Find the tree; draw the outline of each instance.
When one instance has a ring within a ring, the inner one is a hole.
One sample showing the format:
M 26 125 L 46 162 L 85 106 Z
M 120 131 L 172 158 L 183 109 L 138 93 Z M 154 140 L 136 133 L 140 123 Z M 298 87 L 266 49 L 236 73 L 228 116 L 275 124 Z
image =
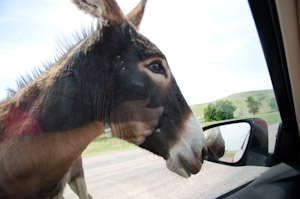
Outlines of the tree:
M 271 98 L 268 104 L 269 104 L 270 107 L 276 111 L 278 111 L 278 106 L 276 101 L 275 98 Z
M 251 96 L 247 98 L 246 103 L 247 101 L 247 106 L 249 109 L 249 113 L 251 113 L 255 115 L 259 110 L 261 105 L 263 105 L 258 101 L 254 100 L 253 97 L 252 98 Z
M 205 121 L 218 121 L 223 120 L 230 119 L 234 118 L 234 111 L 235 111 L 237 107 L 233 105 L 234 104 L 230 101 L 226 100 L 220 100 L 215 103 L 216 104 L 210 103 L 204 110 L 204 117 Z
M 215 119 L 215 115 L 216 109 L 212 103 L 209 103 L 207 107 L 205 108 L 204 109 L 204 120 L 207 121 L 211 121 L 215 120 L 214 117 Z

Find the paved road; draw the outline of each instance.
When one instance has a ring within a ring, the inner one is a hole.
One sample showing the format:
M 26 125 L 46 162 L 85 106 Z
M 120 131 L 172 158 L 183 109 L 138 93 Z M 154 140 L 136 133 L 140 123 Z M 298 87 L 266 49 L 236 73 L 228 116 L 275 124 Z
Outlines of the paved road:
M 187 179 L 181 177 L 171 172 L 166 168 L 165 161 L 161 158 L 149 152 L 142 149 L 133 149 L 130 150 L 93 157 L 83 159 L 84 168 L 89 192 L 95 199 L 161 199 L 204 198 L 214 198 L 232 189 L 237 186 L 253 179 L 268 169 L 264 167 L 249 166 L 245 167 L 232 167 L 213 163 L 205 161 L 203 167 L 199 173 Z M 278 125 L 269 126 L 269 151 L 273 152 Z M 64 195 L 66 199 L 74 199 L 78 197 L 67 187 Z
M 233 167 L 221 165 L 205 161 L 204 165 L 201 171 L 197 174 L 188 179 L 183 178 L 171 172 L 166 168 L 165 161 L 161 158 L 142 149 L 133 149 L 125 151 L 113 153 L 84 159 L 84 167 L 89 193 L 96 199 L 146 199 L 162 199 L 170 198 L 174 199 L 191 198 L 213 198 L 241 184 L 250 180 L 267 170 L 267 168 L 254 166 L 240 167 Z M 77 198 L 68 187 L 64 195 L 66 199 Z

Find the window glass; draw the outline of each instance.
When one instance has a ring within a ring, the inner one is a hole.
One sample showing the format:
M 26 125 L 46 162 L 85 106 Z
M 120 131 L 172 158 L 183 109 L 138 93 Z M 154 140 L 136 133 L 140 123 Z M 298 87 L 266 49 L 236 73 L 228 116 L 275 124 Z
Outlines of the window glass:
M 148 2 L 143 20 L 139 31 L 157 45 L 167 58 L 170 67 L 178 85 L 188 104 L 202 127 L 218 122 L 226 120 L 248 118 L 260 118 L 266 121 L 268 126 L 269 153 L 274 153 L 277 129 L 281 120 L 268 71 L 254 22 L 247 0 L 217 0 L 205 1 L 193 0 L 179 1 L 169 0 L 157 1 L 153 0 Z M 85 176 L 89 193 L 96 198 L 213 198 L 255 178 L 268 168 L 251 166 L 243 167 L 233 167 L 220 165 L 206 161 L 201 171 L 189 179 L 183 178 L 167 170 L 165 160 L 122 140 L 112 137 L 110 127 L 106 126 L 105 133 L 94 140 L 83 153 Z M 45 62 L 52 59 L 57 52 L 53 46 L 62 34 L 67 35 L 79 29 L 80 25 L 91 24 L 92 18 L 72 6 L 69 1 L 23 1 L 0 1 L 0 56 L 2 64 L 0 70 L 0 99 L 6 99 L 8 87 L 16 89 L 15 79 L 20 75 Z M 135 0 L 117 0 L 125 13 L 129 12 L 139 1 Z M 68 186 L 65 193 L 65 198 L 71 198 L 76 197 Z M 236 153 L 239 148 L 232 149 L 224 148 L 231 153 Z M 241 139 L 241 149 L 246 149 Z M 244 139 L 248 139 L 246 132 Z

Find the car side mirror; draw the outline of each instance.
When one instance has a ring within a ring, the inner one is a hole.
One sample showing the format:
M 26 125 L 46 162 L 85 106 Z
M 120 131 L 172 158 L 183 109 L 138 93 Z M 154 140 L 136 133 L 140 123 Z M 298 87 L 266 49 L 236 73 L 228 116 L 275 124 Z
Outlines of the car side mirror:
M 208 153 L 207 160 L 223 164 L 240 166 L 244 165 L 267 166 L 271 166 L 270 156 L 268 152 L 268 128 L 267 124 L 264 120 L 256 118 L 250 118 L 248 119 L 244 119 L 228 121 L 215 124 L 203 127 L 204 133 L 206 140 L 208 149 Z

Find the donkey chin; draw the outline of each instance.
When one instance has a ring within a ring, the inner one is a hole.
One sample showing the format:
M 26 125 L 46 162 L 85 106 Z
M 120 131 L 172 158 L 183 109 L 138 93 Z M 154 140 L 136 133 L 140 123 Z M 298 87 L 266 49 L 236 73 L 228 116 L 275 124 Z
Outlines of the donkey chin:
M 169 156 L 166 160 L 166 162 L 168 169 L 174 172 L 183 177 L 187 178 L 191 176 L 191 174 L 195 174 L 199 172 L 203 164 L 203 161 L 207 153 L 207 149 L 204 136 L 203 131 L 194 115 L 192 113 L 189 118 L 186 122 L 183 129 L 180 133 L 183 136 L 180 136 L 178 142 L 173 145 L 169 150 Z
M 172 171 L 183 177 L 187 178 L 191 176 L 191 174 L 195 174 L 199 172 L 203 164 L 203 161 L 207 153 L 207 148 L 203 131 L 194 115 L 190 113 L 186 120 L 179 125 L 174 124 L 172 121 L 165 119 L 159 129 L 156 130 L 151 136 L 147 137 L 145 142 L 141 145 L 141 147 L 151 151 L 156 154 L 163 157 L 166 160 L 167 168 Z

